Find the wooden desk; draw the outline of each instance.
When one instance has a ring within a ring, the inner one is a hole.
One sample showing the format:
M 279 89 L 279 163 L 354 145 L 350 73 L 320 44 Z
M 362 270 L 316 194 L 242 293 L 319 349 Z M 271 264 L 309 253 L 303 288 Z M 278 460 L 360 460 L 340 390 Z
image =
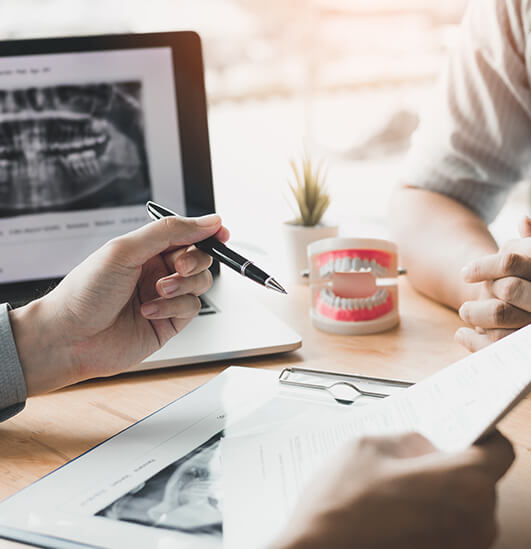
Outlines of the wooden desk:
M 211 378 L 229 364 L 225 363 L 191 368 L 176 368 L 159 371 L 124 375 L 110 379 L 87 382 L 29 401 L 23 413 L 0 426 L 0 498 L 7 497 L 138 420 Z M 296 365 L 417 381 L 465 355 L 465 351 L 453 341 L 453 334 L 461 324 L 456 314 L 418 295 L 402 279 L 400 291 L 402 323 L 399 327 L 387 333 L 360 337 L 334 336 L 317 331 L 311 325 L 308 314 L 309 290 L 302 285 L 290 288 L 290 295 L 281 299 L 257 289 L 275 312 L 303 335 L 303 348 L 295 353 L 281 356 L 239 360 L 231 363 L 256 367 L 278 369 L 287 365 Z M 522 549 L 531 547 L 531 522 L 528 517 L 531 500 L 531 399 L 527 398 L 500 427 L 513 440 L 518 456 L 517 461 L 500 485 L 500 513 L 501 533 L 496 548 Z

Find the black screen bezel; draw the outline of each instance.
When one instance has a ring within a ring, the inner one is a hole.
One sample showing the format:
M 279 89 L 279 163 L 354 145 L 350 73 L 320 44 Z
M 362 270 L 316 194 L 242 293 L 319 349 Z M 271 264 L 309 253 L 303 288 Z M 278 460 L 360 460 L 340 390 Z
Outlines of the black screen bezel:
M 204 81 L 204 73 L 201 44 L 198 34 L 192 31 L 133 34 L 99 35 L 76 37 L 46 38 L 0 41 L 0 57 L 10 57 L 62 53 L 71 53 L 144 48 L 171 47 L 172 55 L 178 117 L 184 187 L 187 215 L 194 216 L 215 212 L 207 116 L 207 106 Z M 26 295 L 28 299 L 38 297 L 57 284 L 61 279 L 55 278 L 16 282 L 0 283 L 0 302 L 9 301 L 11 296 Z M 217 263 L 213 267 L 215 275 L 220 270 Z

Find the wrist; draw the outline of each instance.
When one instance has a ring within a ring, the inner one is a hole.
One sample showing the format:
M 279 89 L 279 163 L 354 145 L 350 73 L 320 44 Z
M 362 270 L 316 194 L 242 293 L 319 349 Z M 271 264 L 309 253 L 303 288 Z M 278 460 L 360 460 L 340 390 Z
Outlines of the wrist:
M 9 311 L 11 325 L 19 358 L 25 379 L 28 397 L 51 391 L 75 382 L 70 351 L 68 347 L 62 343 L 61 336 L 54 331 L 54 320 L 47 315 L 45 300 L 41 299 L 32 302 L 25 306 Z

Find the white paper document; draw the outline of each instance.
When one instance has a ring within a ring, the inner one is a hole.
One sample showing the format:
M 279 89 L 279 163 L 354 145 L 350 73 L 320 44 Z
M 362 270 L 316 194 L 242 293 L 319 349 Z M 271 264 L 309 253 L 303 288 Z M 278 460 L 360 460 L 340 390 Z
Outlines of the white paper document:
M 466 448 L 491 429 L 496 423 L 517 401 L 528 393 L 531 387 L 531 325 L 476 353 L 472 354 L 413 386 L 374 405 L 358 408 L 331 421 L 329 417 L 320 418 L 315 414 L 296 420 L 282 429 L 264 436 L 228 436 L 221 441 L 224 535 L 224 544 L 227 549 L 262 549 L 275 538 L 287 523 L 302 490 L 325 460 L 349 440 L 365 435 L 388 435 L 419 431 L 441 450 L 451 452 Z

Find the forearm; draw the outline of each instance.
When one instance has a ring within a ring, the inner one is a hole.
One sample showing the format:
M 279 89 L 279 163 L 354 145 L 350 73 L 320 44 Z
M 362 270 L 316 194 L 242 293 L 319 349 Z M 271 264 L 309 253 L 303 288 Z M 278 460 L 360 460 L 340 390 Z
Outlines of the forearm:
M 479 290 L 477 286 L 466 284 L 461 278 L 461 268 L 472 259 L 497 252 L 497 246 L 485 223 L 472 211 L 455 201 L 440 194 L 416 188 L 401 187 L 395 190 L 391 203 L 390 222 L 392 235 L 398 246 L 402 264 L 407 270 L 409 280 L 418 291 L 457 310 L 464 301 L 477 299 Z

